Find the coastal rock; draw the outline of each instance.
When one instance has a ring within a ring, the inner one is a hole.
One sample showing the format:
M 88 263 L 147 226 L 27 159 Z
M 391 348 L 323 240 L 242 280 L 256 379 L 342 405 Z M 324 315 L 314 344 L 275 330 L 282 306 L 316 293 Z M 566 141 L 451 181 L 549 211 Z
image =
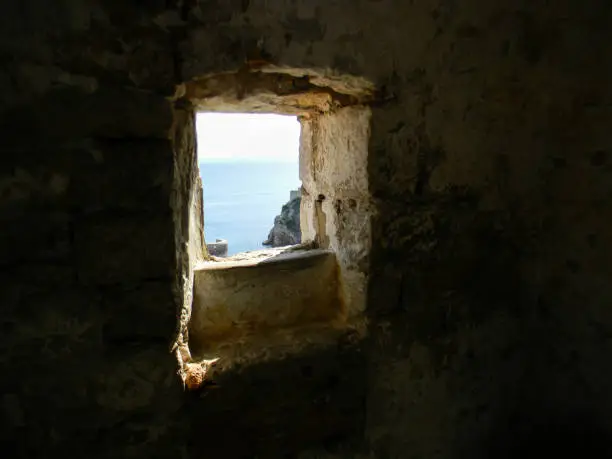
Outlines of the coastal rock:
M 292 194 L 290 201 L 283 205 L 280 215 L 275 217 L 273 228 L 269 231 L 268 238 L 263 243 L 263 245 L 275 247 L 279 247 L 301 243 L 300 218 L 300 212 L 301 196 Z

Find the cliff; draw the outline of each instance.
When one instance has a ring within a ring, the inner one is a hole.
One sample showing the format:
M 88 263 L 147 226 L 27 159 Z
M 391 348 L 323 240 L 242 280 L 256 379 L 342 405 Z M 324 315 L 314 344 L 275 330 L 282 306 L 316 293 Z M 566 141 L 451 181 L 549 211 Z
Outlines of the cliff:
M 278 247 L 297 244 L 301 243 L 300 218 L 300 212 L 301 196 L 292 194 L 292 199 L 282 207 L 280 215 L 276 216 L 274 222 L 274 226 L 270 231 L 266 240 L 262 243 L 267 246 Z

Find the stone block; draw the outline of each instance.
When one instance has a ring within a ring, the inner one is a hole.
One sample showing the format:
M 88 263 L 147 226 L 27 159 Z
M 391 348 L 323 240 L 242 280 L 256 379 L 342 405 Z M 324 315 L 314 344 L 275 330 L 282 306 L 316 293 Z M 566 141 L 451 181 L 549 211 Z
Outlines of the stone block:
M 190 324 L 190 346 L 196 352 L 211 352 L 235 345 L 240 348 L 250 341 L 263 341 L 277 334 L 290 336 L 292 328 L 308 327 L 314 323 L 331 323 L 344 320 L 344 307 L 340 294 L 336 259 L 333 253 L 324 250 L 294 251 L 273 248 L 268 256 L 259 256 L 254 252 L 245 260 L 226 259 L 222 262 L 206 262 L 196 267 L 195 278 L 194 299 Z
M 116 288 L 108 289 L 104 292 L 102 306 L 104 317 L 103 338 L 106 343 L 143 342 L 170 342 L 176 330 L 177 324 L 177 307 L 172 291 L 171 282 L 144 282 L 133 288 Z
M 172 184 L 173 150 L 170 140 L 130 140 L 128 141 L 100 141 L 92 143 L 82 150 L 73 154 L 81 156 L 78 161 L 83 165 L 78 170 L 72 171 L 69 190 L 71 204 L 80 210 L 87 212 L 106 209 L 133 209 L 162 211 L 169 209 Z
M 33 99 L 10 108 L 0 115 L 0 127 L 6 134 L 0 141 L 4 146 L 44 146 L 50 143 L 59 144 L 71 140 L 89 137 L 108 138 L 150 138 L 165 139 L 169 138 L 173 122 L 172 104 L 167 99 L 154 93 L 112 86 L 104 86 L 91 93 L 74 88 L 64 88 L 51 90 Z M 29 134 L 36 131 L 35 137 Z
M 335 112 L 321 115 L 314 119 L 303 123 L 300 152 L 300 177 L 306 190 L 311 194 L 321 194 L 327 197 L 364 197 L 368 195 L 368 148 L 370 132 L 369 125 L 370 109 L 362 107 L 346 107 Z
M 367 262 L 371 246 L 371 218 L 373 211 L 367 199 L 340 198 L 338 199 L 327 199 L 322 202 L 321 208 L 325 216 L 325 230 L 329 240 L 330 248 L 334 251 L 341 267 L 367 271 Z
M 97 376 L 90 381 L 98 405 L 105 410 L 119 414 L 123 412 L 139 412 L 152 414 L 159 407 L 173 407 L 168 413 L 179 408 L 181 398 L 168 396 L 173 393 L 177 396 L 181 393 L 180 379 L 176 375 L 176 361 L 165 345 L 147 345 L 145 346 L 134 346 L 119 352 L 110 353 L 100 366 Z
M 26 366 L 34 355 L 38 368 L 37 373 L 53 372 L 58 363 L 70 359 L 78 359 L 86 356 L 95 360 L 95 354 L 101 351 L 101 333 L 102 319 L 99 295 L 94 291 L 69 287 L 58 287 L 53 292 L 28 289 L 27 285 L 22 285 L 18 307 L 5 312 L 12 324 L 10 329 L 5 330 L 4 341 L 10 344 L 10 357 L 13 365 Z M 34 376 L 28 384 L 33 388 L 43 384 L 44 378 L 40 380 Z
M 0 173 L 0 208 L 6 213 L 25 207 L 35 207 L 31 210 L 47 212 L 58 209 L 65 209 L 67 192 L 70 181 L 70 170 L 75 169 L 74 165 L 67 169 L 61 164 L 63 158 L 57 151 L 44 149 L 42 151 L 26 149 L 4 150 L 7 157 L 12 157 L 12 168 L 6 162 Z
M 12 167 L 0 168 L 0 205 L 7 208 L 28 205 L 58 209 L 70 209 L 86 213 L 107 209 L 169 209 L 173 175 L 173 146 L 170 140 L 155 139 L 105 140 L 84 139 L 69 145 L 56 145 L 50 144 L 36 148 L 31 147 L 6 149 L 6 154 L 13 157 Z
M 105 214 L 81 220 L 77 224 L 75 230 L 75 250 L 78 280 L 85 284 L 109 284 L 120 283 L 129 284 L 147 279 L 170 278 L 175 263 L 174 238 L 172 230 L 172 220 L 170 216 L 142 214 L 138 216 L 120 217 Z
M 76 273 L 75 266 L 70 258 L 62 262 L 47 262 L 34 260 L 17 264 L 12 270 L 16 279 L 24 283 L 28 292 L 45 292 L 56 291 L 62 288 L 68 288 L 76 286 Z
M 11 221 L 2 223 L 3 227 L 3 236 L 0 240 L 0 265 L 9 265 L 21 261 L 66 261 L 72 254 L 71 233 L 71 219 L 68 214 L 59 212 L 31 209 L 31 213 L 27 214 L 15 215 Z

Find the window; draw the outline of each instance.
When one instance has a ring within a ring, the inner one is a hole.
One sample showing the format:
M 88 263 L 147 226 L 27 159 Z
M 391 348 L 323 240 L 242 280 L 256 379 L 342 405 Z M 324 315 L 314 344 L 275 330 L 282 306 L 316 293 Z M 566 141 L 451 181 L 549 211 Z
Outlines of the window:
M 276 226 L 275 219 L 281 213 L 281 209 L 300 188 L 298 155 L 299 149 L 300 126 L 297 117 L 273 114 L 215 113 L 197 113 L 196 120 L 199 170 L 203 185 L 204 209 L 204 234 L 209 253 L 218 256 L 230 255 L 263 248 L 271 232 L 273 237 L 269 245 L 291 245 L 299 242 L 299 200 L 293 200 L 292 206 L 297 206 L 297 213 L 284 212 Z
M 206 76 L 186 84 L 184 97 L 196 112 L 241 113 L 253 117 L 273 114 L 298 117 L 301 128 L 299 139 L 299 178 L 302 184 L 300 218 L 302 246 L 267 251 L 260 257 L 239 256 L 204 261 L 193 268 L 193 291 L 186 293 L 186 309 L 181 322 L 182 362 L 196 372 L 200 381 L 209 361 L 218 360 L 217 368 L 226 369 L 238 364 L 250 363 L 298 352 L 308 347 L 336 342 L 339 336 L 358 331 L 358 336 L 365 328 L 364 310 L 368 277 L 371 210 L 367 166 L 371 112 L 368 105 L 373 93 L 371 84 L 354 77 L 325 78 L 297 71 L 282 73 L 249 71 Z M 205 202 L 207 185 L 205 171 L 202 175 Z M 214 210 L 209 208 L 203 213 L 205 221 Z

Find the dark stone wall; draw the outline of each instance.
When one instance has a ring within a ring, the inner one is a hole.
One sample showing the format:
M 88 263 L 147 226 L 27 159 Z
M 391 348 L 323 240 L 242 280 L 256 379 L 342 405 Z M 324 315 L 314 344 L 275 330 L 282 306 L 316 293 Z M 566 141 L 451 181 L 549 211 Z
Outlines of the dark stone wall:
M 276 457 L 289 450 L 320 450 L 301 457 L 514 457 L 536 452 L 580 451 L 583 444 L 605 453 L 601 439 L 611 434 L 612 374 L 608 364 L 612 332 L 610 272 L 612 245 L 605 239 L 612 214 L 610 168 L 612 101 L 610 39 L 611 6 L 604 0 L 532 2 L 470 0 L 376 1 L 270 0 L 131 2 L 30 0 L 3 5 L 0 20 L 0 181 L 2 336 L 0 341 L 2 440 L 14 457 L 53 457 L 60 453 L 104 457 L 190 457 L 221 437 L 243 432 L 250 448 L 229 447 L 227 457 Z M 384 99 L 372 109 L 369 170 L 371 195 L 375 208 L 369 289 L 370 336 L 347 362 L 335 348 L 312 360 L 326 362 L 316 379 L 298 375 L 299 360 L 244 370 L 207 395 L 183 394 L 171 349 L 189 258 L 184 250 L 189 231 L 176 203 L 188 202 L 193 189 L 189 107 L 174 105 L 175 85 L 210 72 L 235 70 L 247 60 L 264 58 L 286 67 L 331 70 L 367 78 L 380 88 Z M 307 409 L 302 394 L 328 393 L 324 410 Z M 258 398 L 267 383 L 286 388 L 284 403 L 270 393 L 268 406 Z M 342 391 L 324 389 L 328 377 L 347 386 L 349 401 Z M 340 376 L 354 374 L 355 386 Z M 301 425 L 300 436 L 288 426 Z
M 149 27 L 140 32 L 118 28 L 107 9 L 89 2 L 37 2 L 7 4 L 0 20 L 1 89 L 0 104 L 0 179 L 2 334 L 0 349 L 0 438 L 7 457 L 56 457 L 60 455 L 98 457 L 179 457 L 185 424 L 176 413 L 181 409 L 183 392 L 176 376 L 177 365 L 169 347 L 177 325 L 175 217 L 170 197 L 185 191 L 177 188 L 173 126 L 176 115 L 166 96 L 173 84 L 163 76 L 167 68 L 133 40 L 144 42 L 171 63 L 171 46 Z M 151 80 L 137 73 L 140 60 Z

